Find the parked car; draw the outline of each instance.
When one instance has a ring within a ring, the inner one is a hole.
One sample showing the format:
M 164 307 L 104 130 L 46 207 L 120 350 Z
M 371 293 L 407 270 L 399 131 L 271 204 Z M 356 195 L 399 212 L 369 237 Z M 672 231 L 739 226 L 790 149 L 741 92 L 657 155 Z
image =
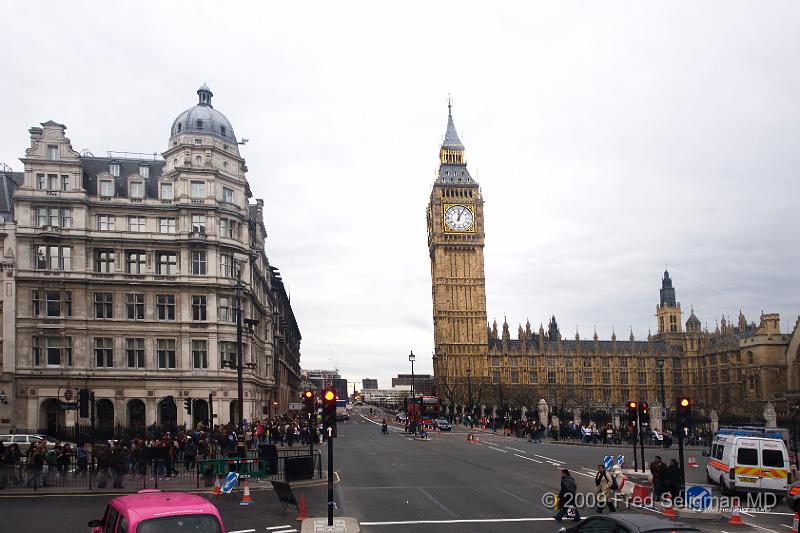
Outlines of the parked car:
M 46 439 L 47 441 L 47 448 L 51 449 L 55 447 L 56 443 L 62 443 L 69 444 L 73 449 L 77 446 L 73 443 L 69 443 L 43 434 L 5 434 L 0 436 L 0 440 L 6 447 L 14 443 L 18 444 L 19 448 L 22 453 L 26 453 L 31 445 L 32 444 L 36 445 Z
M 561 528 L 561 532 L 574 533 L 670 533 L 676 532 L 693 533 L 700 533 L 700 530 L 686 524 L 657 516 L 634 513 L 617 513 L 605 515 L 597 515 L 587 518 L 568 528 Z
M 449 422 L 445 419 L 444 418 L 440 418 L 433 421 L 433 426 L 437 428 L 440 431 L 451 431 L 452 427 Z
M 402 412 L 398 412 L 396 415 L 396 421 L 400 423 L 404 423 L 407 419 L 407 417 L 406 413 Z
M 164 492 L 152 489 L 139 491 L 135 494 L 113 498 L 108 504 L 102 519 L 89 521 L 88 525 L 93 533 L 115 532 L 158 533 L 168 533 L 178 531 L 191 531 L 195 533 L 225 533 L 221 517 L 216 507 L 204 498 L 193 494 L 177 492 Z

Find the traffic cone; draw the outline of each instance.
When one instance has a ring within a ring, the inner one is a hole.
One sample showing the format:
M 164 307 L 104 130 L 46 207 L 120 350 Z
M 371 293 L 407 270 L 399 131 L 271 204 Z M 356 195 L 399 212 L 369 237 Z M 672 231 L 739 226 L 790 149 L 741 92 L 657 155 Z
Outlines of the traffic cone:
M 689 456 L 688 461 L 688 467 L 695 467 L 693 468 L 699 467 L 698 462 L 697 464 L 696 457 L 694 456 Z
M 798 528 L 800 520 L 800 515 L 796 512 L 794 515 L 792 528 L 792 532 L 794 533 L 798 533 Z
M 220 475 L 217 473 L 215 477 L 215 481 L 214 486 L 212 490 L 212 496 L 217 496 L 221 493 Z
M 672 503 L 671 502 L 668 506 L 664 506 L 662 513 L 662 516 L 669 518 L 674 518 L 678 517 L 672 505 Z
M 466 438 L 466 442 L 471 442 L 473 438 L 473 434 L 472 433 L 468 433 Z
M 731 525 L 744 525 L 744 524 L 741 519 L 739 511 L 737 507 L 734 507 L 733 512 L 730 519 L 728 523 Z
M 249 485 L 249 479 L 246 478 L 244 481 L 244 491 L 242 500 L 239 505 L 252 505 L 255 503 L 251 497 Z
M 298 521 L 302 521 L 308 518 L 306 507 L 305 498 L 304 494 L 300 494 L 299 498 L 298 511 L 298 515 L 296 519 Z

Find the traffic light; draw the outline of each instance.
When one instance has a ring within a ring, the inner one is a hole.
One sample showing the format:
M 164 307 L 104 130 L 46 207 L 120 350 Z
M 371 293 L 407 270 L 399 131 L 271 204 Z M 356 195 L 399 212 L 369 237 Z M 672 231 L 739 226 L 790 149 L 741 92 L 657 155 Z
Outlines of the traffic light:
M 648 402 L 642 402 L 638 404 L 639 412 L 639 420 L 642 425 L 649 424 L 650 420 L 650 411 Z
M 305 390 L 303 393 L 302 398 L 304 406 L 308 413 L 312 414 L 315 410 L 315 401 L 314 392 L 311 390 Z
M 685 430 L 690 430 L 692 426 L 691 405 L 692 403 L 690 398 L 686 397 L 682 397 L 678 399 L 677 412 L 677 429 L 682 436 L 689 433 Z
M 628 422 L 635 425 L 637 421 L 638 413 L 637 408 L 638 410 L 638 405 L 636 401 L 629 401 L 627 404 Z
M 193 400 L 190 398 L 188 398 L 184 400 L 184 407 L 188 415 L 192 413 L 192 404 Z
M 89 401 L 90 393 L 89 389 L 80 389 L 78 392 L 79 416 L 82 418 L 89 418 Z
M 322 391 L 322 402 L 324 422 L 324 429 L 326 436 L 328 432 L 329 427 L 332 431 L 331 436 L 336 437 L 336 392 L 332 389 L 329 388 Z

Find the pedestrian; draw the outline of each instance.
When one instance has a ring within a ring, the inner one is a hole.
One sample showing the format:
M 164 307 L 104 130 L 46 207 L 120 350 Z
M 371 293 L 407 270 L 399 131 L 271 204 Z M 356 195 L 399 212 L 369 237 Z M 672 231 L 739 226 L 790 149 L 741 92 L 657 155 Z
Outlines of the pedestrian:
M 613 498 L 613 487 L 612 478 L 606 470 L 605 465 L 599 464 L 595 477 L 597 503 L 596 512 L 601 514 L 606 506 L 607 506 L 610 512 L 615 512 L 616 510 Z
M 571 515 L 574 511 L 574 521 L 580 521 L 580 516 L 575 501 L 575 497 L 577 490 L 577 485 L 575 481 L 572 477 L 568 469 L 561 469 L 561 475 L 560 488 L 558 496 L 559 507 L 554 520 L 561 521 L 565 515 Z
M 658 501 L 662 500 L 662 497 L 665 490 L 666 476 L 666 471 L 667 469 L 660 456 L 656 456 L 653 462 L 651 463 L 650 468 L 652 478 L 653 492 L 653 498 Z
M 681 471 L 676 459 L 672 458 L 669 465 L 667 466 L 665 476 L 665 490 L 668 491 L 673 502 L 680 495 L 681 475 Z

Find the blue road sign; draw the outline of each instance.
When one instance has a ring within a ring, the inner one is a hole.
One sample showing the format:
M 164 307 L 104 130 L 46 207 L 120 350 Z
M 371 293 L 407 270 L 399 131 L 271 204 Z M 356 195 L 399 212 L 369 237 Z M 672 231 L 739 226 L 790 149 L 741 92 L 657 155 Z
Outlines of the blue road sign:
M 710 488 L 700 485 L 686 486 L 686 506 L 695 510 L 701 510 L 709 508 L 712 503 L 712 496 Z
M 617 466 L 622 467 L 622 466 L 624 463 L 624 455 L 621 454 L 617 456 Z
M 611 469 L 611 468 L 613 464 L 613 456 L 609 455 L 605 455 L 607 456 L 604 456 L 603 463 L 606 469 Z
M 239 474 L 235 472 L 230 472 L 227 476 L 222 485 L 222 492 L 226 494 L 230 494 L 237 484 L 238 482 L 238 478 Z

